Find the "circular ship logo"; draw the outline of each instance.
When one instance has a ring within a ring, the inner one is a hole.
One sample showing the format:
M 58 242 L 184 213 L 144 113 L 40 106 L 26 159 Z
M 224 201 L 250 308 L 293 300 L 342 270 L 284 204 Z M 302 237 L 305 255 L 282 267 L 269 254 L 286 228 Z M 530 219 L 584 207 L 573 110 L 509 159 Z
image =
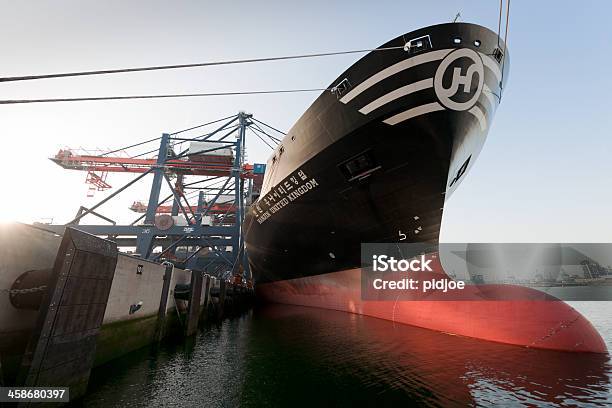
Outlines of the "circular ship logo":
M 455 50 L 446 56 L 437 69 L 434 80 L 434 88 L 437 96 L 442 105 L 452 110 L 459 111 L 464 111 L 472 108 L 480 96 L 484 85 L 484 68 L 482 60 L 478 53 L 468 48 L 464 48 Z M 451 84 L 446 88 L 445 84 Z M 475 81 L 474 75 L 478 76 Z M 466 73 L 462 75 L 462 70 Z

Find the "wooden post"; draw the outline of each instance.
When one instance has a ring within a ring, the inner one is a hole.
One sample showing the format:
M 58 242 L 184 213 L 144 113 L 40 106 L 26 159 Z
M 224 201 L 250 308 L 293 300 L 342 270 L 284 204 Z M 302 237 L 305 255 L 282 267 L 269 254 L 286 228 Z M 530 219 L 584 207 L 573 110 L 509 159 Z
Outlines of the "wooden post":
M 172 281 L 172 277 L 174 269 L 174 265 L 170 264 L 165 264 L 165 272 L 163 278 L 164 281 L 163 284 L 156 326 L 155 338 L 155 342 L 159 342 L 163 339 L 165 335 L 166 315 L 167 304 L 169 296 L 170 290 L 170 286 Z
M 208 318 L 210 297 L 211 277 L 206 273 L 203 277 L 203 293 L 202 295 L 204 300 L 203 300 L 201 316 L 201 320 L 205 320 Z
M 224 314 L 225 301 L 226 295 L 226 287 L 227 287 L 225 279 L 221 279 L 220 282 L 219 302 L 218 309 L 218 319 L 222 319 Z
M 190 294 L 188 304 L 188 308 L 186 329 L 185 336 L 190 336 L 196 333 L 198 325 L 199 319 L 200 302 L 202 289 L 202 273 L 199 271 L 191 271 L 191 283 Z

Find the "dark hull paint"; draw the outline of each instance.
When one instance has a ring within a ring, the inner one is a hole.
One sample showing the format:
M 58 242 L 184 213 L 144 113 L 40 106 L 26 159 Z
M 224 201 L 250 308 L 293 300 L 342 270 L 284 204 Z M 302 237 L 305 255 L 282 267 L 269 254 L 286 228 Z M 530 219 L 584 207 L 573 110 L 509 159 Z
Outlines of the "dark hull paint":
M 369 103 L 400 88 L 434 78 L 441 59 L 425 62 L 389 76 L 378 82 L 347 102 L 330 92 L 323 93 L 296 123 L 268 163 L 263 195 L 249 211 L 245 225 L 245 238 L 252 272 L 259 283 L 327 273 L 357 267 L 360 262 L 360 243 L 365 242 L 391 242 L 399 240 L 399 232 L 407 234 L 407 242 L 437 242 L 445 199 L 449 191 L 449 173 L 458 172 L 457 163 L 453 163 L 453 145 L 468 138 L 477 139 L 468 167 L 472 165 L 489 128 L 483 129 L 477 117 L 467 112 L 445 109 L 421 115 L 394 125 L 382 122 L 402 112 L 438 101 L 434 87 L 428 87 L 395 99 L 366 114 L 358 111 Z M 343 96 L 377 73 L 408 59 L 423 60 L 425 54 L 469 48 L 483 56 L 493 52 L 498 43 L 496 34 L 480 26 L 459 23 L 428 27 L 396 38 L 380 47 L 403 46 L 407 40 L 425 35 L 430 35 L 432 49 L 412 54 L 402 49 L 369 53 L 332 82 L 334 87 L 346 78 L 350 84 Z M 282 206 L 261 223 L 256 220 L 290 193 L 283 194 L 282 186 L 293 186 L 292 177 L 302 183 L 314 180 L 314 187 L 304 194 Z M 365 177 L 352 180 L 343 171 L 343 163 L 364 153 L 372 159 L 374 171 Z M 483 92 L 475 103 L 490 124 L 496 106 L 491 97 Z M 484 84 L 494 93 L 499 94 L 499 76 L 484 63 Z M 466 74 L 470 61 L 464 58 L 455 63 Z M 453 44 L 453 38 L 462 38 L 462 44 Z M 444 76 L 445 86 L 449 86 L 450 77 Z M 472 81 L 472 88 L 477 87 L 477 81 Z M 481 41 L 477 48 L 473 41 Z

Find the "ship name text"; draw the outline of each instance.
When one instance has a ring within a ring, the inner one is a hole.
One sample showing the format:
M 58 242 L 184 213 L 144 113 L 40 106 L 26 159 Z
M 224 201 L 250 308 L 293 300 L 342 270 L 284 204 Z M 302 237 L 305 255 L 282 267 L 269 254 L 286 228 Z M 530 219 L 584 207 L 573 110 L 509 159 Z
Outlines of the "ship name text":
M 267 220 L 274 214 L 278 212 L 297 199 L 319 186 L 319 184 L 315 178 L 308 177 L 304 171 L 300 169 L 294 173 L 285 180 L 274 187 L 263 197 L 255 204 L 255 209 L 256 219 L 259 224 L 263 224 Z

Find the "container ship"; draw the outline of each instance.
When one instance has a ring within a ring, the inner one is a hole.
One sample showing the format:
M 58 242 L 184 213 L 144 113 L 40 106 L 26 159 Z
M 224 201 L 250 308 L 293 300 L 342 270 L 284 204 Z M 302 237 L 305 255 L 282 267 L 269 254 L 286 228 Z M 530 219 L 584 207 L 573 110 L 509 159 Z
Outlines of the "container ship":
M 399 242 L 437 244 L 444 206 L 474 164 L 483 146 L 508 77 L 510 64 L 507 47 L 498 34 L 482 26 L 466 23 L 449 23 L 426 27 L 397 37 L 364 56 L 331 83 L 331 92 L 323 92 L 298 120 L 269 158 L 261 194 L 248 210 L 244 226 L 244 233 L 251 271 L 256 280 L 258 297 L 274 302 L 326 308 L 361 314 L 453 334 L 536 348 L 585 352 L 606 352 L 605 342 L 587 319 L 562 301 L 541 301 L 536 290 L 509 285 L 491 288 L 492 298 L 481 299 L 476 292 L 464 299 L 403 301 L 363 300 L 361 289 L 361 243 Z M 446 276 L 439 262 L 434 273 Z

